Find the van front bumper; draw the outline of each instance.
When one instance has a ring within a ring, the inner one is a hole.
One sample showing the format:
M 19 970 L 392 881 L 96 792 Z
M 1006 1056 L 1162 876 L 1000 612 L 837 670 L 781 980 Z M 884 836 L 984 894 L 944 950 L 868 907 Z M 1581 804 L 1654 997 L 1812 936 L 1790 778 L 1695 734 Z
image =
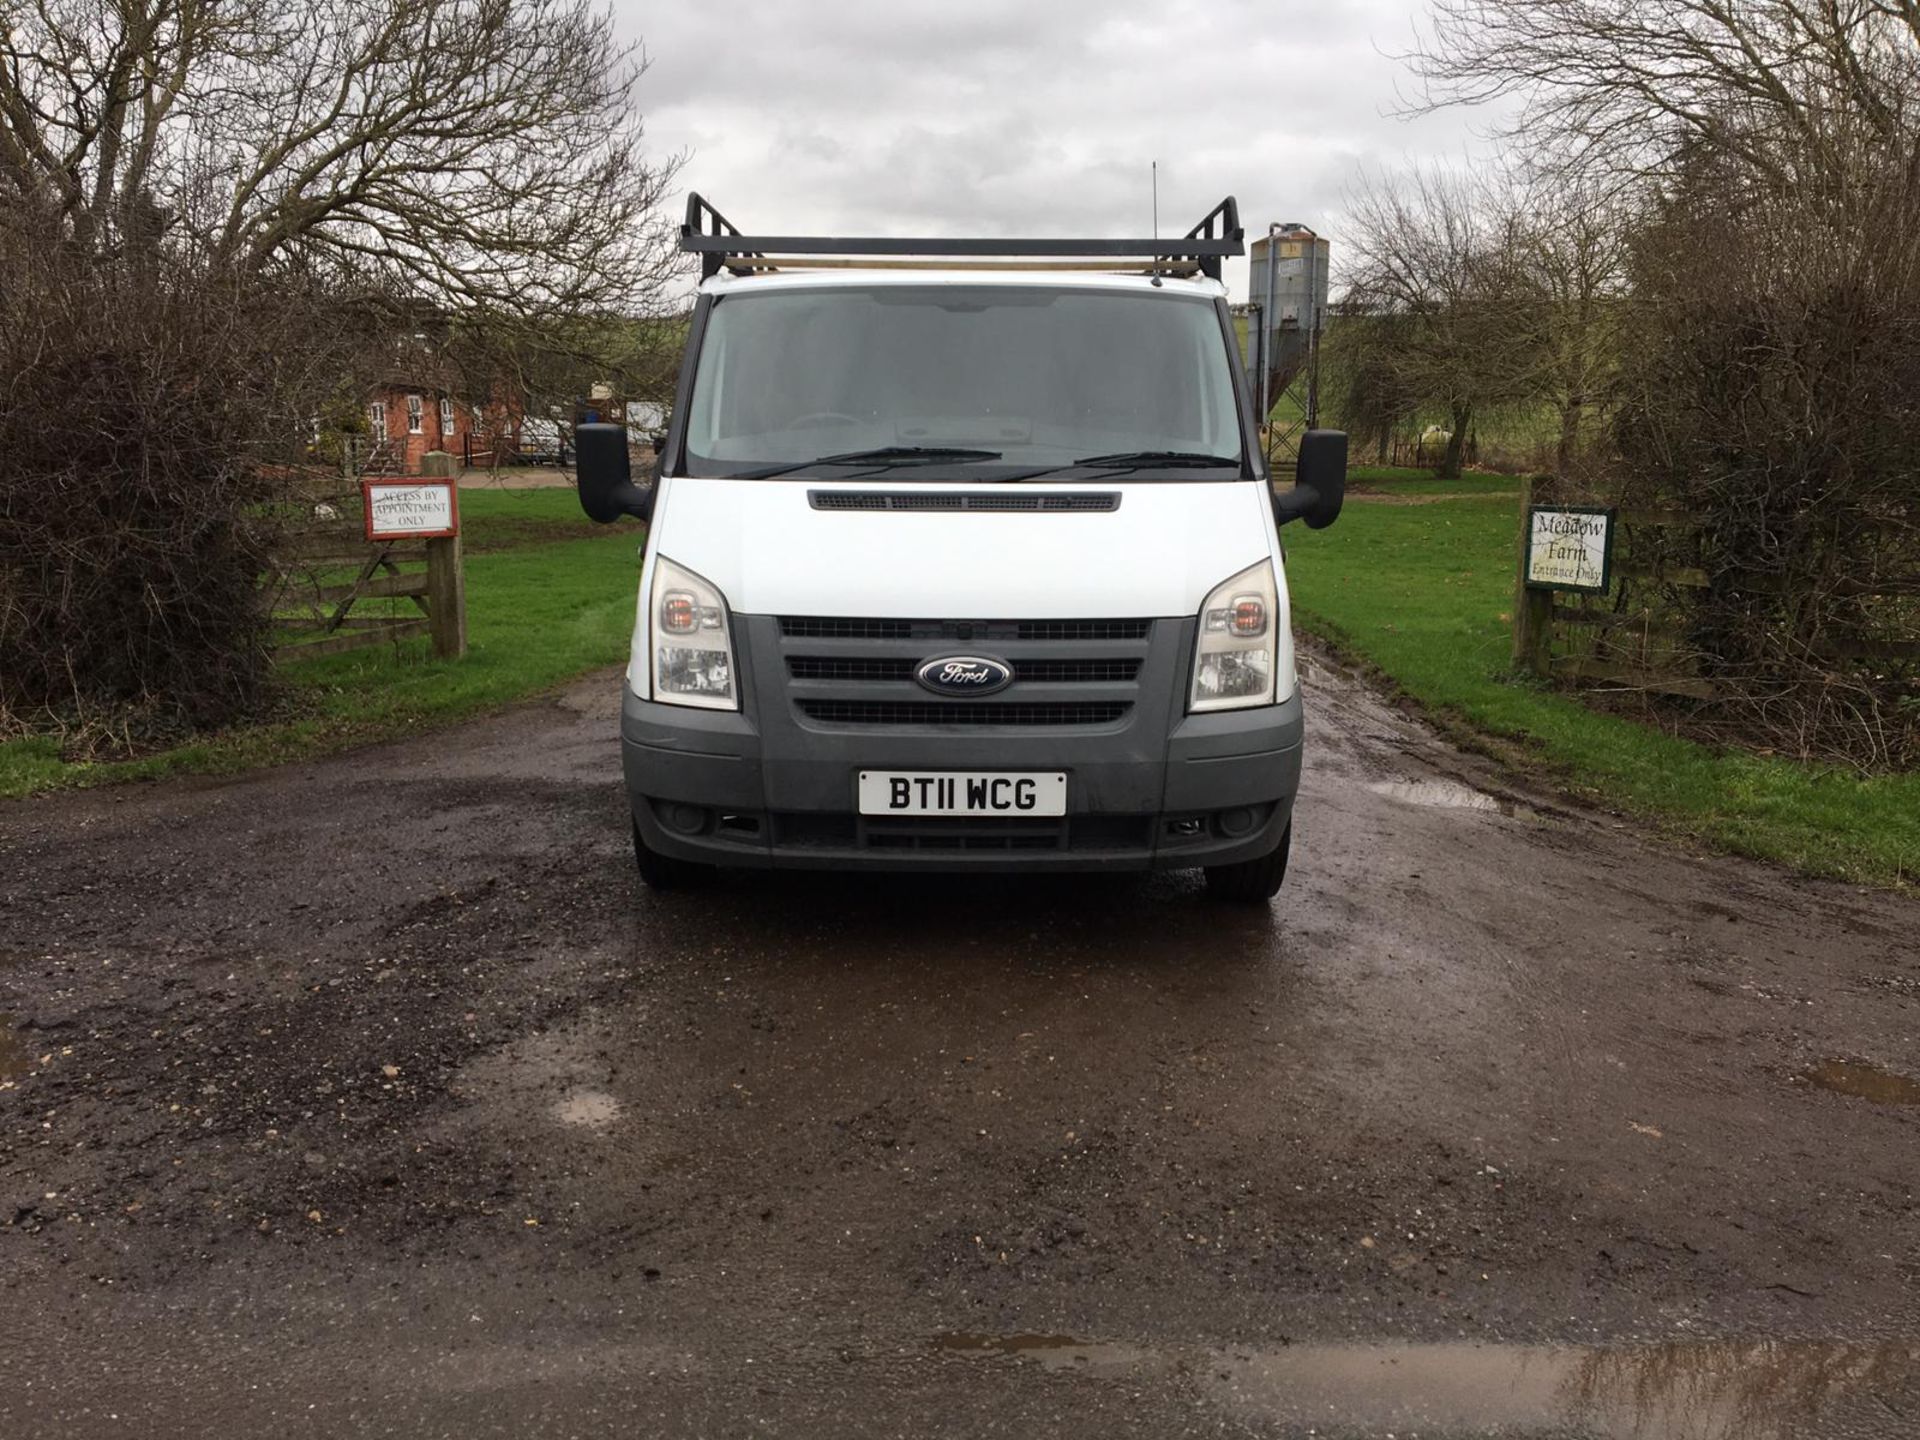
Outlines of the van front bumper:
M 1123 726 L 1086 729 L 844 728 L 801 723 L 777 693 L 756 710 L 750 685 L 745 712 L 716 712 L 644 701 L 626 689 L 623 710 L 623 768 L 636 824 L 650 849 L 674 858 L 731 867 L 999 871 L 1176 869 L 1231 864 L 1270 854 L 1289 826 L 1301 767 L 1302 709 L 1298 693 L 1279 706 L 1163 719 L 1141 714 Z M 1069 810 L 1063 821 L 895 820 L 857 814 L 856 781 L 861 769 L 907 771 L 1066 772 Z

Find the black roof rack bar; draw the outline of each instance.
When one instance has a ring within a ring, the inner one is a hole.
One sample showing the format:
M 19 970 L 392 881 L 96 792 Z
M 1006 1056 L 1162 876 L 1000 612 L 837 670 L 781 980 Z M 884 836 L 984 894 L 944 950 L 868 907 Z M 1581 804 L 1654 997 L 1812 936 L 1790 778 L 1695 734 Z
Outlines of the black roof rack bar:
M 1183 237 L 1164 239 L 944 238 L 793 236 L 745 236 L 697 193 L 690 193 L 679 248 L 702 256 L 703 276 L 709 277 L 727 267 L 728 256 L 802 255 L 968 257 L 1090 257 L 1196 261 L 1204 273 L 1218 280 L 1223 257 L 1244 255 L 1244 238 L 1234 197 L 1228 196 Z
M 1216 239 L 1216 221 L 1218 240 L 1232 245 L 1231 249 L 1221 253 L 1236 255 L 1242 253 L 1244 233 L 1240 224 L 1236 198 L 1229 195 L 1186 234 L 1188 239 L 1212 241 Z
M 689 192 L 685 218 L 681 234 L 681 249 L 706 252 L 703 256 L 703 279 L 719 272 L 725 254 L 762 256 L 760 250 L 747 250 L 738 244 L 710 243 L 725 241 L 727 237 L 740 237 L 740 230 L 697 192 Z

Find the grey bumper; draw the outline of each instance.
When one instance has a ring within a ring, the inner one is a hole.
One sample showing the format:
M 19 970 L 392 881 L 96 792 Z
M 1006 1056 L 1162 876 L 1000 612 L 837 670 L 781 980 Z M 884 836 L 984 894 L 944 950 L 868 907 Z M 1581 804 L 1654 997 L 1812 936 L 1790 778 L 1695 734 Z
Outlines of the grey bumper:
M 805 717 L 791 701 L 778 636 L 767 617 L 735 617 L 744 695 L 742 712 L 716 712 L 649 702 L 624 692 L 622 762 L 636 822 L 649 846 L 664 855 L 733 867 L 1030 870 L 1170 869 L 1226 864 L 1262 856 L 1277 846 L 1289 822 L 1301 764 L 1302 711 L 1299 695 L 1278 706 L 1220 714 L 1185 715 L 1184 674 L 1192 627 L 1173 620 L 1140 678 L 1139 701 L 1121 723 L 1080 727 L 885 727 L 826 724 Z M 987 825 L 951 821 L 910 824 L 864 819 L 856 813 L 856 775 L 861 771 L 1066 771 L 1069 813 L 1064 822 Z

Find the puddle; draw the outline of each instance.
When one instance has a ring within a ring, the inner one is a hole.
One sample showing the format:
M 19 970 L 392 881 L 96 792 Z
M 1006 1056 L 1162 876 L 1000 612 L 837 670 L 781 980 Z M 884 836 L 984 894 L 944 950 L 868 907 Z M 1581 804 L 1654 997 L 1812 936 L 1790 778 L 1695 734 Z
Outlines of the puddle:
M 1223 1361 L 1203 1376 L 1203 1391 L 1221 1403 L 1267 1416 L 1338 1418 L 1355 1426 L 1485 1430 L 1548 1427 L 1621 1440 L 1782 1440 L 1791 1436 L 1885 1433 L 1886 1422 L 1920 1404 L 1920 1346 L 1756 1341 L 1735 1343 L 1694 1342 L 1613 1348 L 1441 1345 L 1301 1347 Z
M 1257 1425 L 1311 1425 L 1331 1433 L 1553 1433 L 1612 1440 L 1772 1440 L 1844 1434 L 1879 1434 L 1920 1407 L 1920 1342 L 1880 1345 L 1793 1341 L 1695 1342 L 1613 1347 L 1504 1346 L 1467 1344 L 1301 1345 L 1272 1350 L 1147 1349 L 1054 1335 L 949 1334 L 931 1342 L 939 1351 L 1035 1361 L 1049 1371 L 1106 1372 L 1135 1381 L 1182 1372 L 1207 1401 Z
M 1864 1063 L 1828 1060 L 1805 1072 L 1802 1078 L 1819 1088 L 1883 1104 L 1902 1105 L 1920 1105 L 1920 1081 Z
M 555 1104 L 552 1112 L 559 1122 L 566 1125 L 594 1129 L 603 1129 L 613 1124 L 619 1117 L 622 1108 L 617 1098 L 605 1092 L 589 1090 L 573 1090 Z
M 1461 783 L 1447 780 L 1419 780 L 1415 781 L 1383 781 L 1370 783 L 1367 787 L 1372 792 L 1403 803 L 1432 808 L 1462 809 L 1498 813 L 1511 816 L 1519 812 L 1519 807 Z

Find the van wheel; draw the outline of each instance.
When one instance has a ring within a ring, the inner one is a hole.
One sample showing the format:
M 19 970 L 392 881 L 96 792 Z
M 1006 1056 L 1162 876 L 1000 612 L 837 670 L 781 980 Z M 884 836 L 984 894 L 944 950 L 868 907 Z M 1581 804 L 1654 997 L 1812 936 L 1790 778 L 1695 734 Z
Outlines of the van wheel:
M 637 868 L 643 880 L 650 889 L 665 891 L 689 889 L 697 886 L 708 873 L 710 867 L 664 855 L 651 849 L 646 843 L 638 824 L 634 821 L 632 834 Z
M 1204 873 L 1209 894 L 1216 899 L 1238 903 L 1265 903 L 1279 891 L 1285 878 L 1290 850 L 1291 830 L 1290 824 L 1276 848 L 1266 856 L 1230 865 L 1206 867 Z

